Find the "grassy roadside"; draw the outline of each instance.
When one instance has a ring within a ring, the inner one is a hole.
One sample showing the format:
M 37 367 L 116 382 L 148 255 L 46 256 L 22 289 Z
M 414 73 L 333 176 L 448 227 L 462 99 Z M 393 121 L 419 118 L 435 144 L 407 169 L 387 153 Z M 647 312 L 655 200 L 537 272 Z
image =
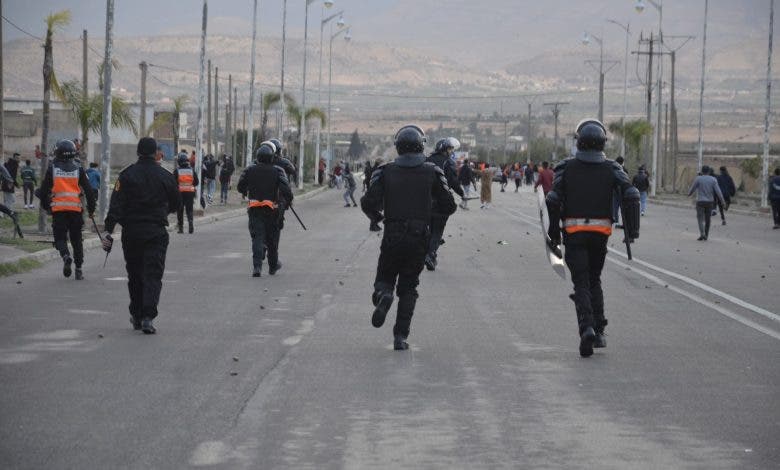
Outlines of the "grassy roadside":
M 0 236 L 0 244 L 8 245 L 14 248 L 25 251 L 29 253 L 32 253 L 47 249 L 52 247 L 51 243 L 47 242 L 44 243 L 27 239 L 14 238 L 6 236 Z
M 6 263 L 0 263 L 0 277 L 3 277 L 23 273 L 42 266 L 42 263 L 33 259 L 22 259 L 18 261 Z

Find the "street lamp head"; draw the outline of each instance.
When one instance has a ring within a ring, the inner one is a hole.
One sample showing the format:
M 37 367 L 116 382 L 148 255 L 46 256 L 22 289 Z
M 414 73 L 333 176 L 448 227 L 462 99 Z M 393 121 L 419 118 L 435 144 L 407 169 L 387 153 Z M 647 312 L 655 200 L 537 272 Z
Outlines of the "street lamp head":
M 585 32 L 582 37 L 581 41 L 583 45 L 589 45 L 590 43 L 590 37 L 588 33 L 586 32 Z
M 642 13 L 645 10 L 646 6 L 643 0 L 637 0 L 636 4 L 635 5 L 635 9 L 638 13 Z
M 332 0 L 325 0 L 324 2 L 324 6 L 327 8 L 331 8 L 334 4 L 335 2 Z
M 342 16 L 340 16 L 336 24 L 339 28 L 343 28 L 346 24 L 342 14 Z

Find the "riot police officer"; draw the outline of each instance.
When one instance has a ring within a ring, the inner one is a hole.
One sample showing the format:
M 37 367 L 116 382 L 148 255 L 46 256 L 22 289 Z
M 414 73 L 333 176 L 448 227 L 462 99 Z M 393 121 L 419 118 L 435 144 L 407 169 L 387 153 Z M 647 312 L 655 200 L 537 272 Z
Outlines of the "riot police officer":
M 193 216 L 193 212 L 194 200 L 199 182 L 198 175 L 190 166 L 189 160 L 186 154 L 182 155 L 177 156 L 177 166 L 173 174 L 178 183 L 178 189 L 181 195 L 182 202 L 177 211 L 177 223 L 178 233 L 183 233 L 183 220 L 185 210 L 188 221 L 188 233 L 194 233 Z
M 81 231 L 84 223 L 83 216 L 83 204 L 80 196 L 83 192 L 86 200 L 89 218 L 93 218 L 96 204 L 96 195 L 90 184 L 85 171 L 75 160 L 78 154 L 75 144 L 69 140 L 60 140 L 55 147 L 55 159 L 47 170 L 40 189 L 41 208 L 52 214 L 52 225 L 55 247 L 59 252 L 63 260 L 63 273 L 64 277 L 70 277 L 72 269 L 71 265 L 75 262 L 75 280 L 82 280 L 83 248 Z M 73 248 L 72 258 L 67 245 L 68 237 Z
M 293 180 L 297 174 L 295 165 L 287 158 L 283 154 L 283 144 L 279 139 L 273 138 L 268 141 L 275 146 L 276 152 L 275 152 L 273 164 L 282 168 L 284 171 L 289 181 Z
M 560 243 L 562 230 L 565 249 L 565 261 L 571 272 L 574 292 L 570 297 L 575 303 L 580 339 L 579 351 L 582 358 L 593 355 L 593 348 L 602 348 L 606 346 L 604 330 L 608 322 L 604 314 L 604 303 L 600 277 L 607 252 L 607 241 L 612 232 L 613 218 L 613 190 L 617 190 L 621 196 L 625 231 L 628 243 L 639 237 L 639 191 L 631 185 L 627 175 L 619 164 L 606 158 L 604 149 L 607 138 L 605 126 L 596 119 L 585 119 L 576 127 L 577 152 L 573 158 L 566 159 L 556 166 L 552 190 L 545 196 L 550 218 L 549 236 L 555 247 Z
M 122 225 L 122 247 L 126 264 L 130 302 L 129 309 L 133 328 L 147 334 L 157 333 L 153 321 L 157 316 L 169 236 L 166 229 L 169 214 L 177 211 L 182 203 L 178 183 L 171 173 L 159 165 L 156 140 L 147 136 L 139 140 L 137 148 L 138 161 L 120 172 L 111 196 L 109 210 L 105 220 L 106 235 L 103 244 L 105 250 L 110 252 L 113 242 L 111 235 L 117 223 Z
M 238 180 L 237 191 L 248 198 L 248 206 L 249 230 L 252 241 L 253 267 L 252 277 L 260 277 L 263 261 L 267 251 L 269 267 L 269 274 L 274 275 L 282 266 L 278 259 L 279 227 L 279 205 L 290 205 L 294 197 L 283 169 L 274 165 L 275 147 L 271 142 L 262 142 L 256 153 L 256 164 L 245 169 Z
M 456 210 L 455 202 L 443 171 L 433 163 L 426 162 L 424 153 L 425 134 L 418 126 L 408 125 L 396 132 L 394 143 L 399 156 L 393 161 L 377 168 L 373 171 L 371 183 L 367 192 L 361 199 L 361 208 L 374 224 L 384 220 L 385 229 L 383 236 L 372 298 L 375 309 L 372 316 L 372 324 L 378 328 L 382 326 L 393 301 L 395 288 L 399 298 L 395 325 L 393 329 L 395 350 L 408 350 L 407 338 L 410 332 L 410 325 L 418 295 L 416 288 L 418 284 L 430 238 L 430 222 L 434 202 L 438 212 L 448 216 Z
M 436 143 L 434 151 L 425 161 L 433 163 L 444 172 L 446 178 L 449 186 L 453 190 L 463 199 L 465 194 L 459 183 L 457 174 L 454 162 L 452 158 L 455 150 L 461 147 L 458 140 L 453 137 L 449 137 L 440 140 Z M 433 271 L 437 265 L 437 251 L 439 247 L 443 242 L 443 233 L 448 219 L 448 215 L 441 213 L 435 201 L 432 208 L 432 215 L 430 225 L 431 235 L 427 254 L 425 258 L 425 265 L 428 270 Z

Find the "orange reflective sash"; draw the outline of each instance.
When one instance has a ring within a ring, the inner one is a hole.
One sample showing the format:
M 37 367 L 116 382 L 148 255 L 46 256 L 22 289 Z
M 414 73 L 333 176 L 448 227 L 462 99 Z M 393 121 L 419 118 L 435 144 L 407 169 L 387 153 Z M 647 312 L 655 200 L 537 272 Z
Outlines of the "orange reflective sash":
M 248 203 L 248 208 L 263 207 L 267 207 L 273 210 L 277 208 L 277 204 L 272 201 L 268 200 L 264 200 L 260 201 L 258 200 L 250 199 Z
M 580 232 L 589 232 L 600 233 L 609 237 L 612 233 L 612 223 L 610 219 L 567 218 L 563 222 L 564 230 L 570 234 Z
M 67 211 L 78 212 L 82 212 L 82 203 L 80 198 L 79 175 L 79 168 L 72 171 L 65 171 L 54 166 L 53 171 L 53 183 L 51 207 L 52 212 L 62 212 Z
M 178 176 L 179 192 L 195 192 L 196 189 L 193 183 L 194 180 L 193 175 L 193 169 L 189 168 L 180 169 L 178 171 Z

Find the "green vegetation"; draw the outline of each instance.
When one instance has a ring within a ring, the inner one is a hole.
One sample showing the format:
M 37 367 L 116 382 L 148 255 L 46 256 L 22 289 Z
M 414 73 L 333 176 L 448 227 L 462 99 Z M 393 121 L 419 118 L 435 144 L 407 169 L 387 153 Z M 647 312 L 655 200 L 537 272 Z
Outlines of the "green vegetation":
M 653 126 L 644 119 L 625 122 L 625 136 L 623 134 L 623 127 L 619 121 L 610 123 L 608 127 L 610 132 L 617 135 L 625 138 L 626 144 L 626 153 L 624 166 L 632 170 L 637 168 L 641 160 L 642 142 L 644 137 L 652 135 L 653 131 Z
M 749 175 L 754 178 L 759 178 L 762 171 L 763 160 L 761 156 L 757 155 L 756 157 L 751 159 L 745 160 L 740 163 L 740 168 L 744 173 Z
M 6 236 L 0 236 L 0 244 L 3 244 L 13 246 L 15 248 L 28 252 L 35 252 L 43 250 L 51 247 L 51 243 L 44 243 L 27 239 L 14 238 Z
M 0 277 L 9 276 L 14 274 L 18 274 L 32 270 L 42 266 L 42 263 L 36 260 L 30 259 L 22 259 L 16 262 L 6 263 L 0 263 Z
M 29 226 L 33 226 L 37 224 L 38 220 L 38 211 L 21 210 L 16 213 L 19 219 L 19 223 L 21 227 Z M 6 229 L 10 231 L 13 230 L 14 226 L 10 218 L 5 217 L 0 219 L 0 229 Z

